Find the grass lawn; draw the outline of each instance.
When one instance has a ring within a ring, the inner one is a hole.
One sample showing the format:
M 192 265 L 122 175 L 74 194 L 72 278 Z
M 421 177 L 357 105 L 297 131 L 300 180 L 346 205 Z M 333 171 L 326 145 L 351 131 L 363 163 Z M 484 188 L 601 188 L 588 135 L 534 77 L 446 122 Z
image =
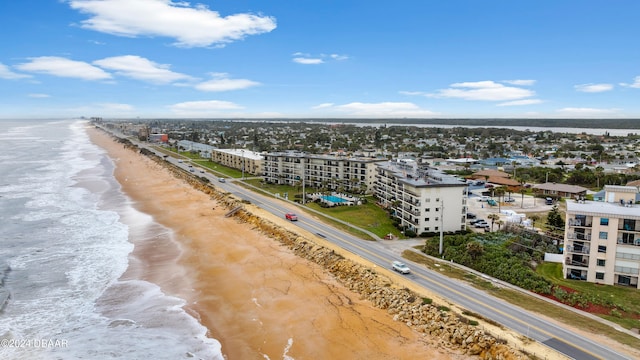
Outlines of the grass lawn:
M 611 312 L 611 314 L 598 315 L 608 320 L 616 323 L 626 328 L 640 328 L 640 319 L 635 319 L 631 316 L 639 317 L 640 313 L 640 291 L 634 288 L 612 285 L 603 285 L 577 280 L 571 280 L 563 278 L 562 269 L 562 264 L 554 263 L 545 263 L 538 266 L 536 271 L 555 284 L 572 289 L 586 296 L 591 299 L 605 299 L 615 304 L 618 309 Z M 629 315 L 624 317 L 623 312 Z
M 399 230 L 394 226 L 386 211 L 375 205 L 373 197 L 366 197 L 368 200 L 366 204 L 355 206 L 338 206 L 330 208 L 323 208 L 319 204 L 311 202 L 304 205 L 304 206 L 326 215 L 348 223 L 352 225 L 369 231 L 381 238 L 390 233 L 399 238 L 403 237 Z M 245 182 L 273 195 L 278 194 L 281 196 L 286 193 L 289 200 L 300 200 L 302 197 L 302 188 L 295 186 L 268 184 L 263 184 L 260 179 L 248 179 Z M 352 230 L 346 225 L 327 219 L 333 225 L 365 239 L 371 238 L 364 233 Z M 307 189 L 311 192 L 315 189 Z
M 305 204 L 310 208 L 318 211 L 346 222 L 357 227 L 365 229 L 375 234 L 381 238 L 390 233 L 399 238 L 403 238 L 400 230 L 394 226 L 386 211 L 378 207 L 371 198 L 366 204 L 355 206 L 338 206 L 330 208 L 323 208 L 317 203 L 311 203 Z

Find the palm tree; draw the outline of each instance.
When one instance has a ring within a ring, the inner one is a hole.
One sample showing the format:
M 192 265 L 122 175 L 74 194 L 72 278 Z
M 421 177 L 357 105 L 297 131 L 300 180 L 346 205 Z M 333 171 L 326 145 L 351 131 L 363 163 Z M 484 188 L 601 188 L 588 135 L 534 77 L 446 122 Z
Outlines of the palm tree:
M 500 219 L 499 215 L 492 213 L 487 216 L 487 218 L 491 220 L 491 231 L 493 231 L 493 227 L 495 222 L 496 221 Z
M 532 223 L 532 227 L 536 228 L 535 227 L 535 222 L 539 220 L 540 220 L 540 216 L 536 214 L 534 214 L 528 217 L 531 219 Z
M 484 251 L 484 249 L 483 244 L 477 241 L 472 241 L 466 244 L 466 249 L 470 257 L 474 260 L 478 258 Z
M 505 194 L 505 189 L 504 185 L 499 187 L 495 189 L 495 194 L 498 198 L 499 212 L 501 211 L 501 202 L 500 198 Z
M 498 230 L 499 232 L 501 228 L 501 224 L 502 226 L 505 222 L 503 220 L 499 220 L 495 223 L 498 225 Z

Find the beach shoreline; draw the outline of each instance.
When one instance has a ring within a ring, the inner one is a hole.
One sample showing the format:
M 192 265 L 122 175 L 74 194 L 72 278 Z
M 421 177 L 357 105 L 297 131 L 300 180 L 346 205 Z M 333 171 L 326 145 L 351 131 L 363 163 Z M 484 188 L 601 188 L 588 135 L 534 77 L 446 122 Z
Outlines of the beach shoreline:
M 289 357 L 294 359 L 325 358 L 405 359 L 419 357 L 434 359 L 465 359 L 474 357 L 461 354 L 460 350 L 444 348 L 439 340 L 418 332 L 401 322 L 394 321 L 386 311 L 376 308 L 342 285 L 320 266 L 297 256 L 291 251 L 250 226 L 224 216 L 226 210 L 208 196 L 175 177 L 155 162 L 128 149 L 100 130 L 87 128 L 91 141 L 106 150 L 115 165 L 114 175 L 137 209 L 152 216 L 156 222 L 171 230 L 172 237 L 160 242 L 139 243 L 132 238 L 135 247 L 130 257 L 130 265 L 123 278 L 138 278 L 158 284 L 167 294 L 183 298 L 188 303 L 184 308 L 207 328 L 210 336 L 222 343 L 222 351 L 227 359 L 274 358 Z M 179 245 L 171 247 L 172 240 Z

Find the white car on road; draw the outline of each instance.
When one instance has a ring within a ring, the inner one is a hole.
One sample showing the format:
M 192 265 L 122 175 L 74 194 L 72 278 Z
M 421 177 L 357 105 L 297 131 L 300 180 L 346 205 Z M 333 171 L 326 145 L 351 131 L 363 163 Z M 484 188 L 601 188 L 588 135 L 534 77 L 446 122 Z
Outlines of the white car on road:
M 392 269 L 403 274 L 408 274 L 411 272 L 410 271 L 409 267 L 405 264 L 399 261 L 394 261 L 392 264 Z

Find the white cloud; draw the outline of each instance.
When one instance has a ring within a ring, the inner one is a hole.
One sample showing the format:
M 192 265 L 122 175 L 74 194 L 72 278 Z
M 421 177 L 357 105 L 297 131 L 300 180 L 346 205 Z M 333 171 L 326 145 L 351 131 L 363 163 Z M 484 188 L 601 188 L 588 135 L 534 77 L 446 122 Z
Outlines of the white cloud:
M 244 108 L 232 102 L 215 100 L 208 100 L 204 101 L 192 101 L 173 104 L 169 107 L 173 113 L 186 116 L 202 116 L 223 111 L 243 109 Z
M 436 93 L 427 95 L 430 97 L 441 98 L 455 98 L 467 100 L 500 101 L 516 100 L 534 96 L 535 92 L 530 90 L 512 86 L 508 86 L 492 81 L 480 81 L 478 82 L 467 82 L 450 84 L 450 88 L 438 90 Z
M 307 53 L 297 52 L 292 54 L 293 58 L 292 61 L 296 63 L 302 64 L 313 65 L 326 63 L 328 61 L 343 61 L 349 58 L 347 55 L 333 54 L 328 54 L 312 55 Z
M 104 80 L 112 78 L 110 74 L 99 68 L 85 62 L 71 60 L 66 58 L 58 57 L 46 57 L 31 58 L 30 62 L 17 65 L 16 68 L 24 71 L 48 74 L 53 76 L 73 78 L 77 78 L 85 80 Z
M 330 54 L 329 57 L 333 59 L 338 61 L 347 60 L 349 57 L 346 55 L 334 54 Z
M 505 80 L 504 83 L 507 83 L 512 85 L 523 86 L 531 86 L 535 84 L 536 82 L 536 80 Z
M 28 94 L 28 97 L 33 98 L 49 98 L 50 96 L 49 94 L 35 93 L 31 93 L 33 94 Z
M 516 100 L 502 103 L 495 105 L 498 106 L 520 106 L 537 104 L 542 103 L 542 100 L 538 99 L 525 99 L 521 100 Z
M 418 91 L 399 91 L 399 93 L 403 95 L 416 96 L 418 95 L 427 96 L 428 94 L 424 92 Z
M 97 105 L 105 111 L 116 112 L 129 112 L 135 109 L 134 108 L 134 107 L 128 104 L 118 103 L 102 103 Z
M 211 80 L 199 83 L 194 87 L 197 89 L 203 91 L 219 92 L 226 91 L 238 90 L 260 85 L 260 83 L 246 79 L 232 79 L 228 78 L 228 74 L 222 73 L 216 73 L 211 75 L 215 78 Z
M 324 103 L 317 105 L 311 108 L 314 109 L 318 109 L 329 108 L 333 106 L 335 104 L 331 103 Z
M 611 109 L 589 108 L 582 108 L 569 107 L 565 108 L 559 109 L 556 111 L 566 116 L 585 117 L 596 117 L 606 115 L 612 115 L 618 113 L 618 109 Z
M 32 76 L 24 74 L 19 74 L 11 71 L 7 66 L 1 63 L 0 64 L 0 78 L 5 79 L 15 79 L 28 78 Z
M 276 28 L 276 21 L 274 17 L 241 13 L 223 17 L 217 11 L 213 11 L 200 4 L 191 7 L 188 2 L 167 0 L 104 0 L 100 1 L 90 0 L 70 0 L 69 4 L 71 8 L 82 13 L 88 14 L 90 18 L 81 22 L 81 27 L 118 36 L 134 37 L 139 36 L 162 36 L 176 39 L 175 45 L 186 47 L 205 47 L 215 44 L 222 45 L 253 35 L 269 32 Z
M 324 105 L 321 109 L 329 109 L 344 113 L 350 116 L 369 117 L 431 117 L 439 114 L 437 113 L 419 108 L 418 106 L 412 103 L 404 102 L 391 102 L 369 103 L 353 102 L 347 104 L 335 106 L 331 104 L 321 104 Z
M 607 84 L 604 83 L 600 84 L 587 84 L 575 85 L 574 87 L 577 91 L 584 92 L 593 93 L 609 91 L 613 89 L 613 85 L 611 84 Z
M 620 83 L 621 86 L 629 87 L 634 88 L 640 88 L 640 76 L 636 76 L 634 79 L 634 82 L 630 84 L 626 83 Z
M 292 59 L 292 61 L 301 64 L 310 64 L 314 65 L 317 64 L 321 64 L 325 62 L 321 59 L 317 58 L 310 58 L 296 57 Z
M 169 66 L 155 63 L 145 58 L 130 55 L 111 57 L 95 61 L 92 63 L 103 68 L 115 71 L 116 74 L 135 79 L 155 83 L 170 83 L 179 80 L 187 80 L 192 78 L 187 75 L 170 71 Z

